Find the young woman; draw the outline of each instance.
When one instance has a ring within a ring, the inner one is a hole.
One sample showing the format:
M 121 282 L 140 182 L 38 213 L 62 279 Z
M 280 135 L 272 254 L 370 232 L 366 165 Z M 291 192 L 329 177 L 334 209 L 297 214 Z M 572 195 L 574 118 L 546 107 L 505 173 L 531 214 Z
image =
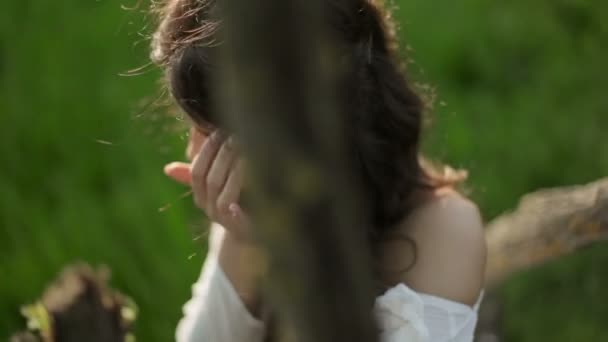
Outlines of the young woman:
M 330 5 L 328 19 L 352 65 L 350 81 L 343 93 L 351 99 L 352 129 L 356 130 L 352 143 L 359 162 L 355 171 L 361 176 L 366 196 L 370 199 L 370 245 L 377 253 L 375 262 L 382 286 L 373 309 L 378 320 L 384 342 L 442 341 L 472 341 L 477 318 L 477 308 L 482 297 L 486 250 L 481 218 L 477 207 L 453 188 L 462 179 L 461 175 L 448 172 L 438 173 L 423 163 L 419 150 L 423 103 L 410 86 L 398 61 L 393 27 L 383 6 L 375 0 L 357 0 L 359 6 L 353 11 Z M 192 120 L 191 138 L 187 151 L 191 163 L 173 162 L 164 168 L 168 176 L 192 187 L 195 202 L 212 221 L 209 253 L 200 278 L 194 286 L 192 299 L 184 306 L 184 316 L 177 329 L 177 342 L 211 341 L 218 342 L 261 342 L 267 338 L 270 330 L 262 314 L 258 285 L 259 273 L 250 262 L 255 246 L 247 237 L 251 229 L 246 212 L 238 203 L 247 170 L 233 138 L 219 131 L 220 121 L 213 111 L 210 76 L 214 67 L 213 52 L 220 24 L 210 17 L 216 2 L 212 0 L 169 0 L 161 10 L 160 26 L 154 36 L 152 58 L 165 69 L 170 89 L 177 102 Z

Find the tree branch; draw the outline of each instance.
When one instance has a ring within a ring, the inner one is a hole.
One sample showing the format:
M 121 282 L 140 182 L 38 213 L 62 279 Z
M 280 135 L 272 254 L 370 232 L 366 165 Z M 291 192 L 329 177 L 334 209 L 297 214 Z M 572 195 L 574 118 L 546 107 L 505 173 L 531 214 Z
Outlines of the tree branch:
M 516 210 L 500 216 L 489 224 L 487 230 L 487 237 L 489 252 L 486 279 L 487 287 L 494 287 L 516 272 L 542 264 L 569 254 L 594 242 L 606 240 L 608 236 L 608 178 L 582 186 L 575 186 L 543 190 L 524 196 Z

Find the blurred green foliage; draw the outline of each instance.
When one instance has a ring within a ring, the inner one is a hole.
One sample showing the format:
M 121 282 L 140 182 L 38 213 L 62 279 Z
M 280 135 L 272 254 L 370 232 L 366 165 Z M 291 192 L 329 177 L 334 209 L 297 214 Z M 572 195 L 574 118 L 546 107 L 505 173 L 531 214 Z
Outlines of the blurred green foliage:
M 147 63 L 147 42 L 139 33 L 147 20 L 137 11 L 122 10 L 118 1 L 5 1 L 0 12 L 0 276 L 0 340 L 24 325 L 18 309 L 21 304 L 37 299 L 46 285 L 64 265 L 76 260 L 84 260 L 94 264 L 107 264 L 113 271 L 113 286 L 133 296 L 142 309 L 137 333 L 141 341 L 170 341 L 183 303 L 189 296 L 191 283 L 196 279 L 202 258 L 202 247 L 193 238 L 192 228 L 197 226 L 190 199 L 177 200 L 187 190 L 170 182 L 162 173 L 164 162 L 183 156 L 183 135 L 166 131 L 169 126 L 146 105 L 157 98 L 159 73 L 153 72 L 134 77 L 124 77 L 119 74 Z M 158 211 L 168 203 L 177 204 L 163 212 Z
M 174 125 L 148 105 L 158 95 L 158 72 L 153 69 L 133 78 L 118 74 L 147 63 L 146 17 L 142 11 L 121 9 L 119 2 L 86 0 L 40 1 L 5 1 L 0 12 L 0 339 L 23 326 L 18 307 L 36 298 L 63 265 L 78 259 L 112 267 L 115 287 L 133 296 L 141 308 L 137 334 L 141 341 L 172 341 L 174 327 L 200 267 L 205 245 L 196 241 L 202 226 L 188 198 L 179 199 L 185 189 L 173 184 L 161 174 L 163 163 L 183 157 L 184 134 L 171 129 Z M 409 66 L 416 79 L 435 86 L 438 94 L 432 130 L 428 132 L 426 149 L 432 157 L 469 170 L 471 195 L 480 205 L 487 219 L 515 206 L 520 196 L 541 187 L 583 183 L 608 175 L 608 103 L 607 88 L 608 70 L 608 2 L 600 0 L 552 0 L 499 2 L 487 0 L 438 1 L 402 0 L 397 16 L 416 63 Z M 608 249 L 599 245 L 570 258 L 516 277 L 501 290 L 506 299 L 505 332 L 508 341 L 566 341 L 607 340 L 608 292 Z M 164 211 L 158 210 L 169 203 L 174 204 Z

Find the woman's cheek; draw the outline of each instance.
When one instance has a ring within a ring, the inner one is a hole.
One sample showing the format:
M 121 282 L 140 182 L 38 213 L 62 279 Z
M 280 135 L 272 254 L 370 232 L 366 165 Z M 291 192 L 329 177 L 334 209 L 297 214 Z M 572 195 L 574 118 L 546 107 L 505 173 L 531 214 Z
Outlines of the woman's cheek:
M 190 128 L 190 136 L 186 152 L 187 157 L 191 162 L 200 150 L 203 144 L 209 136 L 203 134 L 195 128 Z

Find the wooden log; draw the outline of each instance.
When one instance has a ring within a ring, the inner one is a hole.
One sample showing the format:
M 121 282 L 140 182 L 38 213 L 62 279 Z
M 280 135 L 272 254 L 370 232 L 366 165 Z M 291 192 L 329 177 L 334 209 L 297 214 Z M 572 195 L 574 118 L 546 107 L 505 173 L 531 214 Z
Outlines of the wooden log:
M 131 340 L 130 333 L 136 314 L 136 309 L 134 305 L 127 297 L 109 288 L 107 284 L 109 273 L 103 269 L 96 271 L 84 263 L 67 267 L 55 281 L 47 288 L 40 300 L 36 303 L 23 308 L 23 313 L 28 320 L 28 325 L 31 331 L 17 333 L 11 338 L 11 342 L 123 342 Z
M 510 213 L 502 214 L 487 226 L 488 258 L 486 277 L 487 288 L 498 286 L 512 274 L 562 257 L 591 244 L 608 239 L 608 177 L 586 185 L 542 190 L 526 195 L 522 198 L 517 209 Z

